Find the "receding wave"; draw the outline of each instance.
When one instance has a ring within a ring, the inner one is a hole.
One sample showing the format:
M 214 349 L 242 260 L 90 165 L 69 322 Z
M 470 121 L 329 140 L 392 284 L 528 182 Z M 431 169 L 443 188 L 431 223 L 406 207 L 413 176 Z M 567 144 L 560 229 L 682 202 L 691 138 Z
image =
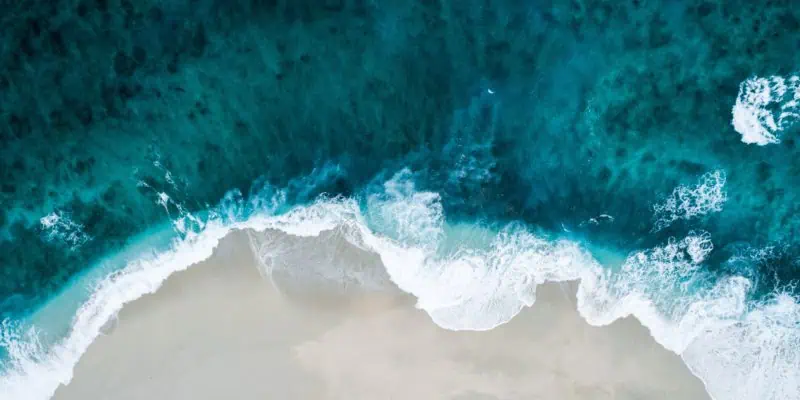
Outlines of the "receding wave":
M 684 237 L 672 238 L 658 246 L 619 256 L 618 261 L 599 262 L 585 246 L 573 240 L 537 233 L 518 221 L 504 224 L 449 223 L 438 193 L 417 189 L 411 171 L 403 169 L 376 189 L 355 197 L 322 197 L 311 203 L 289 207 L 284 190 L 266 190 L 247 200 L 234 191 L 204 217 L 182 212 L 173 222 L 178 234 L 165 251 L 142 255 L 99 280 L 88 299 L 81 303 L 64 337 L 50 341 L 36 329 L 5 323 L 0 340 L 9 360 L 0 380 L 2 398 L 33 400 L 50 398 L 59 385 L 69 382 L 78 359 L 125 304 L 157 290 L 167 277 L 209 257 L 222 238 L 234 229 L 277 230 L 293 236 L 314 237 L 336 229 L 353 245 L 378 255 L 394 285 L 417 298 L 417 307 L 428 313 L 435 324 L 450 330 L 487 330 L 509 321 L 525 307 L 535 306 L 537 286 L 543 283 L 579 280 L 577 310 L 591 325 L 605 325 L 625 316 L 634 316 L 646 326 L 658 343 L 681 356 L 693 373 L 703 380 L 714 399 L 785 399 L 794 397 L 800 381 L 800 306 L 790 294 L 777 293 L 757 302 L 747 300 L 753 285 L 746 276 L 719 277 L 701 267 L 713 249 L 713 235 L 703 231 L 692 231 Z M 268 274 L 269 260 L 280 250 L 263 241 L 256 250 Z M 757 261 L 758 252 L 741 255 L 742 260 Z

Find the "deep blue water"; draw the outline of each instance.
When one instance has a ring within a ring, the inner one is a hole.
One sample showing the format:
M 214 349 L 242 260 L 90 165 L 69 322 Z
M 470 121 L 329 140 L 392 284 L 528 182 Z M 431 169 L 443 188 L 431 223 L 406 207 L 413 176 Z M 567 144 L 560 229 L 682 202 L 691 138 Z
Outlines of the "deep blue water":
M 628 1 L 541 1 L 535 0 L 416 2 L 221 0 L 149 1 L 22 1 L 0 9 L 0 205 L 0 314 L 12 318 L 31 312 L 99 258 L 121 250 L 131 238 L 178 215 L 177 203 L 191 211 L 205 210 L 235 188 L 245 193 L 266 182 L 279 186 L 333 165 L 339 168 L 314 187 L 292 186 L 291 202 L 306 203 L 321 193 L 351 195 L 407 166 L 422 189 L 439 192 L 450 219 L 491 224 L 517 220 L 548 233 L 568 234 L 589 243 L 627 251 L 648 248 L 699 229 L 711 233 L 716 247 L 703 267 L 720 276 L 739 274 L 753 279 L 756 297 L 790 286 L 800 278 L 800 144 L 793 128 L 787 127 L 779 143 L 762 146 L 744 143 L 730 121 L 741 83 L 750 77 L 790 76 L 800 68 L 800 11 L 789 1 L 750 2 Z M 692 188 L 705 173 L 724 172 L 727 199 L 720 209 L 655 230 L 654 206 L 663 203 L 680 184 Z M 728 262 L 745 249 L 775 248 L 770 258 L 750 263 Z M 168 193 L 173 202 L 161 205 L 159 193 Z

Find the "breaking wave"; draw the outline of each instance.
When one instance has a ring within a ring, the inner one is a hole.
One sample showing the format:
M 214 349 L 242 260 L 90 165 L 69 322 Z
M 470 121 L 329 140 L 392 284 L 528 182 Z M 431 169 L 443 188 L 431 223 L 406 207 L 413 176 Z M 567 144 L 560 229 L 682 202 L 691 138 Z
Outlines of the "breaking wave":
M 321 197 L 308 204 L 291 206 L 286 191 L 268 187 L 247 199 L 237 192 L 230 192 L 219 206 L 202 216 L 183 212 L 173 220 L 175 236 L 165 251 L 143 255 L 98 280 L 88 299 L 81 304 L 62 339 L 49 340 L 37 329 L 5 323 L 0 340 L 10 362 L 0 378 L 0 395 L 4 398 L 26 400 L 49 399 L 60 384 L 69 382 L 78 359 L 125 304 L 157 290 L 167 277 L 209 257 L 222 238 L 235 229 L 277 230 L 293 236 L 313 237 L 337 229 L 353 245 L 378 255 L 395 285 L 417 298 L 417 304 L 437 325 L 450 330 L 488 330 L 509 321 L 525 307 L 535 306 L 537 285 L 547 282 L 579 281 L 577 309 L 589 324 L 600 326 L 628 316 L 636 317 L 662 346 L 680 355 L 715 399 L 793 399 L 800 381 L 800 306 L 791 295 L 779 293 L 759 302 L 748 301 L 753 284 L 744 276 L 718 276 L 702 267 L 714 249 L 712 235 L 698 230 L 651 248 L 632 252 L 616 264 L 601 264 L 584 245 L 573 240 L 537 233 L 522 223 L 448 223 L 439 193 L 417 189 L 411 172 L 407 169 L 356 197 Z M 271 253 L 268 244 L 257 251 L 262 260 Z
M 693 187 L 681 185 L 675 188 L 671 194 L 661 203 L 654 205 L 654 215 L 655 221 L 654 232 L 668 227 L 674 222 L 681 219 L 685 220 L 715 212 L 719 212 L 727 199 L 727 194 L 725 190 L 726 174 L 722 169 L 703 174 Z
M 742 137 L 742 142 L 762 146 L 775 143 L 779 143 L 782 133 L 797 122 L 800 117 L 800 77 L 796 76 L 785 77 L 777 76 L 765 77 L 752 77 L 741 83 L 736 102 L 732 110 L 732 123 L 735 129 Z

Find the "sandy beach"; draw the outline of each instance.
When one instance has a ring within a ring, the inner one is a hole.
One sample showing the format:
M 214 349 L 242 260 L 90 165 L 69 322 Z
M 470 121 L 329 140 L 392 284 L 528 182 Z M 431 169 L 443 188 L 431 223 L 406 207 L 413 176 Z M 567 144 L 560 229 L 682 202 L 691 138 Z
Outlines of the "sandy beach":
M 128 304 L 78 363 L 72 382 L 56 391 L 55 400 L 144 399 L 194 400 L 209 399 L 326 399 L 451 399 L 455 400 L 574 399 L 708 399 L 701 382 L 691 374 L 676 355 L 658 346 L 639 322 L 628 318 L 603 328 L 588 326 L 575 311 L 574 285 L 545 285 L 538 288 L 536 304 L 507 324 L 487 332 L 451 332 L 435 326 L 424 312 L 415 308 L 413 299 L 391 286 L 376 255 L 353 249 L 330 236 L 302 239 L 237 231 L 224 239 L 211 259 L 170 277 L 159 291 Z M 260 267 L 250 247 L 255 240 L 256 245 L 292 241 L 291 246 L 284 246 L 270 274 Z M 356 267 L 370 282 L 343 276 L 338 280 L 320 273 L 327 262 Z

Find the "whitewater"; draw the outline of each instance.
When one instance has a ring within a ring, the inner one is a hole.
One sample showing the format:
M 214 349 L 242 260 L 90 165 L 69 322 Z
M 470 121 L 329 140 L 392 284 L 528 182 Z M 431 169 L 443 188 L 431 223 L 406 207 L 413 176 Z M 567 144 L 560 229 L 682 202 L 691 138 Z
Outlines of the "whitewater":
M 744 276 L 717 277 L 701 267 L 714 248 L 712 235 L 698 230 L 651 248 L 621 256 L 618 262 L 599 262 L 585 244 L 573 239 L 540 233 L 521 223 L 487 224 L 448 223 L 439 193 L 417 189 L 412 171 L 403 169 L 371 191 L 352 197 L 320 197 L 306 205 L 287 204 L 287 190 L 268 187 L 246 198 L 236 191 L 229 192 L 220 204 L 203 215 L 194 215 L 182 209 L 169 226 L 169 244 L 158 250 L 140 252 L 120 269 L 105 272 L 97 279 L 82 279 L 72 285 L 94 281 L 88 299 L 81 301 L 63 337 L 48 341 L 37 328 L 5 321 L 0 340 L 9 360 L 0 378 L 0 397 L 5 399 L 44 400 L 51 397 L 59 385 L 68 383 L 78 360 L 124 305 L 156 290 L 171 275 L 210 257 L 222 238 L 236 229 L 277 230 L 296 236 L 312 237 L 334 229 L 344 232 L 348 243 L 378 254 L 394 284 L 417 299 L 417 305 L 440 327 L 452 330 L 488 330 L 510 321 L 525 307 L 535 307 L 537 286 L 547 282 L 579 281 L 577 309 L 589 325 L 602 326 L 631 315 L 639 320 L 661 346 L 680 355 L 692 372 L 703 381 L 713 399 L 796 399 L 800 376 L 800 304 L 790 294 L 777 292 L 761 301 L 748 300 L 753 284 Z M 697 204 L 706 204 L 705 212 L 712 212 L 719 204 L 703 194 L 722 193 L 715 185 L 724 184 L 724 172 L 703 176 L 696 187 L 676 188 L 677 203 L 692 206 L 668 217 L 663 205 L 655 223 L 698 215 Z M 766 257 L 767 250 L 740 254 L 747 261 Z M 255 249 L 263 260 L 276 250 L 264 245 Z M 165 192 L 160 198 L 166 203 L 174 202 Z

